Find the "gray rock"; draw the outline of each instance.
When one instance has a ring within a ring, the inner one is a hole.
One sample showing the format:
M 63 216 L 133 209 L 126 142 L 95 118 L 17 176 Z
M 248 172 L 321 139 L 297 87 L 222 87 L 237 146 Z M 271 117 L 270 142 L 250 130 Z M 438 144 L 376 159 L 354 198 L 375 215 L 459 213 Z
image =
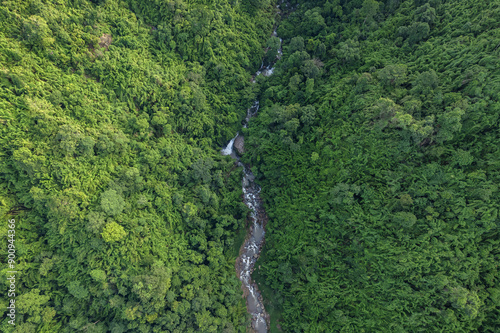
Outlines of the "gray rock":
M 244 153 L 244 137 L 240 135 L 235 139 L 233 147 L 235 147 L 238 152 L 240 155 Z

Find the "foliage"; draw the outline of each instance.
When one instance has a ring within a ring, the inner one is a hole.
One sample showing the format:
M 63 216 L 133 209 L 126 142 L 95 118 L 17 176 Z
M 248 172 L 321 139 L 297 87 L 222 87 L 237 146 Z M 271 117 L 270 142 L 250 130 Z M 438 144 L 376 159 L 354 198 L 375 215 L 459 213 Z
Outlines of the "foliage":
M 499 128 L 500 7 L 498 1 L 384 0 L 295 0 L 279 5 L 283 15 L 276 32 L 283 40 L 283 54 L 270 77 L 259 76 L 253 85 L 251 73 L 277 59 L 281 41 L 271 35 L 275 22 L 271 1 L 58 0 L 2 1 L 0 15 L 0 216 L 16 219 L 16 328 L 2 320 L 1 332 L 246 332 L 248 318 L 233 264 L 248 211 L 241 201 L 241 171 L 229 157 L 221 156 L 218 150 L 240 129 L 245 136 L 244 162 L 251 164 L 268 213 L 265 250 L 257 266 L 262 288 L 283 332 L 494 332 L 500 327 L 499 232 L 500 135 Z M 240 124 L 255 99 L 261 100 L 259 112 L 243 130 Z M 0 276 L 6 284 L 6 269 Z M 7 235 L 5 222 L 0 228 Z M 6 305 L 6 293 L 0 299 Z
M 499 230 L 500 134 L 498 130 L 500 109 L 499 31 L 500 8 L 498 2 L 440 1 L 304 1 L 286 13 L 277 33 L 283 38 L 283 56 L 276 66 L 275 74 L 261 81 L 260 111 L 245 133 L 245 162 L 252 164 L 269 217 L 266 229 L 266 244 L 259 265 L 258 277 L 264 290 L 271 290 L 267 306 L 276 315 L 283 332 L 491 332 L 499 328 L 498 293 Z M 309 70 L 313 64 L 322 63 L 317 74 Z M 274 317 L 272 330 L 277 331 Z
M 257 1 L 253 7 L 244 2 L 162 1 L 57 1 L 32 0 L 0 3 L 0 214 L 3 220 L 16 218 L 16 295 L 16 328 L 12 327 L 3 316 L 0 332 L 245 332 L 248 320 L 234 268 L 235 236 L 243 229 L 247 211 L 241 203 L 241 172 L 229 157 L 220 156 L 219 149 L 237 130 L 248 106 L 255 97 L 257 88 L 251 84 L 251 75 L 260 65 L 274 22 L 269 1 Z M 8 304 L 7 292 L 0 296 L 2 304 Z M 0 230 L 7 235 L 7 223 L 1 223 Z M 4 282 L 8 273 L 4 270 L 1 275 Z M 7 262 L 4 252 L 0 259 Z

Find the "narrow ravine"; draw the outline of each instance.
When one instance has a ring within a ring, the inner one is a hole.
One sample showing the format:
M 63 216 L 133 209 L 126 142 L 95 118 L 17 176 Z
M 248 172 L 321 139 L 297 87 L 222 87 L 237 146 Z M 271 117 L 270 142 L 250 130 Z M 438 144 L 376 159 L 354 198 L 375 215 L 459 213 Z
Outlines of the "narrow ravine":
M 251 280 L 251 274 L 254 269 L 255 263 L 259 257 L 264 242 L 265 230 L 264 230 L 267 217 L 261 202 L 260 193 L 260 187 L 254 182 L 255 178 L 248 165 L 242 163 L 234 147 L 234 142 L 239 137 L 238 133 L 221 152 L 224 155 L 229 155 L 237 160 L 237 165 L 243 167 L 243 174 L 242 187 L 244 196 L 243 201 L 251 211 L 250 218 L 251 223 L 248 228 L 246 238 L 240 250 L 240 254 L 236 261 L 235 267 L 237 275 L 242 282 L 242 287 L 246 300 L 247 310 L 252 316 L 252 328 L 259 333 L 264 333 L 268 332 L 269 317 L 265 310 L 261 296 L 256 284 Z M 248 110 L 244 126 L 246 126 L 248 120 L 252 115 L 257 113 L 259 104 L 256 101 L 253 106 Z
M 237 275 L 242 282 L 242 287 L 246 300 L 247 310 L 252 316 L 251 326 L 254 331 L 260 333 L 267 333 L 270 321 L 268 313 L 265 310 L 262 297 L 255 282 L 252 281 L 251 277 L 255 264 L 259 257 L 265 238 L 265 227 L 267 220 L 267 216 L 262 204 L 260 196 L 261 187 L 255 183 L 255 178 L 248 165 L 241 162 L 235 147 L 237 141 L 242 142 L 238 150 L 243 150 L 243 138 L 238 132 L 236 135 L 221 152 L 224 155 L 229 155 L 237 160 L 237 165 L 243 167 L 243 174 L 242 187 L 244 195 L 243 201 L 251 210 L 250 219 L 251 223 L 248 228 L 246 238 L 240 250 L 240 254 L 236 261 L 235 267 Z M 243 127 L 246 128 L 250 119 L 257 114 L 259 107 L 259 101 L 255 101 L 253 105 L 247 111 L 247 115 L 243 123 Z M 266 66 L 262 65 L 260 69 L 255 73 L 253 81 L 257 75 L 271 76 L 274 70 L 273 64 Z M 282 52 L 280 44 L 276 61 L 281 57 Z M 277 36 L 276 28 L 271 36 Z

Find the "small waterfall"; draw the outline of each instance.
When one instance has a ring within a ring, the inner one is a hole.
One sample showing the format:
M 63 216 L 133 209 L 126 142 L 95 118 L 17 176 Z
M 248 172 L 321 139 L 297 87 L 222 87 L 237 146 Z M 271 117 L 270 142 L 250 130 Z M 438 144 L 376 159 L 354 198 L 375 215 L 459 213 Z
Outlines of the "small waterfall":
M 233 147 L 235 139 L 238 137 L 239 133 L 237 133 L 235 137 L 232 139 L 230 141 L 225 148 L 221 150 L 222 155 L 231 155 L 233 152 Z
M 256 115 L 259 109 L 259 101 L 255 101 L 253 105 L 247 111 L 247 115 L 244 122 L 243 127 L 246 128 L 248 127 L 248 123 L 250 119 L 251 118 Z
M 264 66 L 264 61 L 263 63 L 262 61 L 261 66 L 257 72 L 254 75 L 251 82 L 255 83 L 255 78 L 260 75 L 262 74 L 263 76 L 267 77 L 272 75 L 274 71 L 274 63 L 267 66 Z M 276 57 L 275 62 L 281 59 L 283 50 L 282 47 L 282 38 L 278 37 L 276 27 L 271 35 L 272 36 L 277 37 L 279 38 L 280 42 L 280 46 L 278 50 L 278 53 Z

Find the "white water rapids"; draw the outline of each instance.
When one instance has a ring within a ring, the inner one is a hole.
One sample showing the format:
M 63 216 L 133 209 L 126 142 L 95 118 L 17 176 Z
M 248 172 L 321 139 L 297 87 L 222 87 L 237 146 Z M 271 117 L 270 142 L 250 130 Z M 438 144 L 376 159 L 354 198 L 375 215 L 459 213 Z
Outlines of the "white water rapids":
M 242 282 L 242 287 L 246 298 L 247 310 L 252 316 L 251 324 L 254 331 L 260 333 L 268 333 L 269 316 L 265 310 L 261 294 L 258 290 L 257 285 L 252 281 L 251 276 L 256 262 L 259 257 L 264 241 L 265 232 L 264 228 L 267 220 L 267 216 L 263 207 L 260 195 L 261 188 L 254 182 L 255 178 L 248 165 L 243 164 L 234 149 L 234 143 L 236 139 L 240 134 L 238 132 L 236 135 L 221 152 L 224 155 L 229 155 L 237 160 L 237 165 L 243 167 L 243 174 L 242 187 L 244 195 L 243 201 L 251 211 L 250 219 L 251 223 L 248 230 L 246 239 L 240 250 L 240 255 L 236 260 L 236 268 L 237 274 Z M 246 128 L 250 119 L 257 114 L 259 107 L 259 101 L 255 101 L 252 107 L 247 110 L 247 115 L 242 127 Z M 262 64 L 260 69 L 256 72 L 254 78 L 259 75 L 269 76 L 273 73 L 274 69 L 272 64 L 266 67 Z M 277 59 L 281 58 L 282 50 L 280 45 Z M 276 36 L 276 29 L 272 35 Z
M 231 155 L 233 152 L 233 147 L 235 139 L 238 137 L 239 133 L 237 133 L 237 135 L 232 139 L 230 141 L 226 147 L 222 150 L 221 151 L 222 155 Z
M 252 328 L 259 333 L 264 333 L 268 332 L 268 315 L 265 311 L 261 296 L 256 285 L 250 277 L 263 245 L 265 232 L 264 227 L 266 220 L 266 215 L 262 205 L 259 193 L 261 189 L 254 181 L 255 177 L 248 166 L 242 163 L 233 148 L 234 141 L 239 134 L 237 134 L 221 152 L 224 155 L 230 155 L 237 160 L 237 165 L 243 167 L 243 174 L 242 187 L 244 195 L 243 201 L 251 211 L 250 217 L 251 223 L 248 229 L 246 239 L 240 251 L 240 255 L 236 261 L 236 266 L 237 274 L 242 282 L 242 286 L 246 297 L 247 310 L 252 316 Z

